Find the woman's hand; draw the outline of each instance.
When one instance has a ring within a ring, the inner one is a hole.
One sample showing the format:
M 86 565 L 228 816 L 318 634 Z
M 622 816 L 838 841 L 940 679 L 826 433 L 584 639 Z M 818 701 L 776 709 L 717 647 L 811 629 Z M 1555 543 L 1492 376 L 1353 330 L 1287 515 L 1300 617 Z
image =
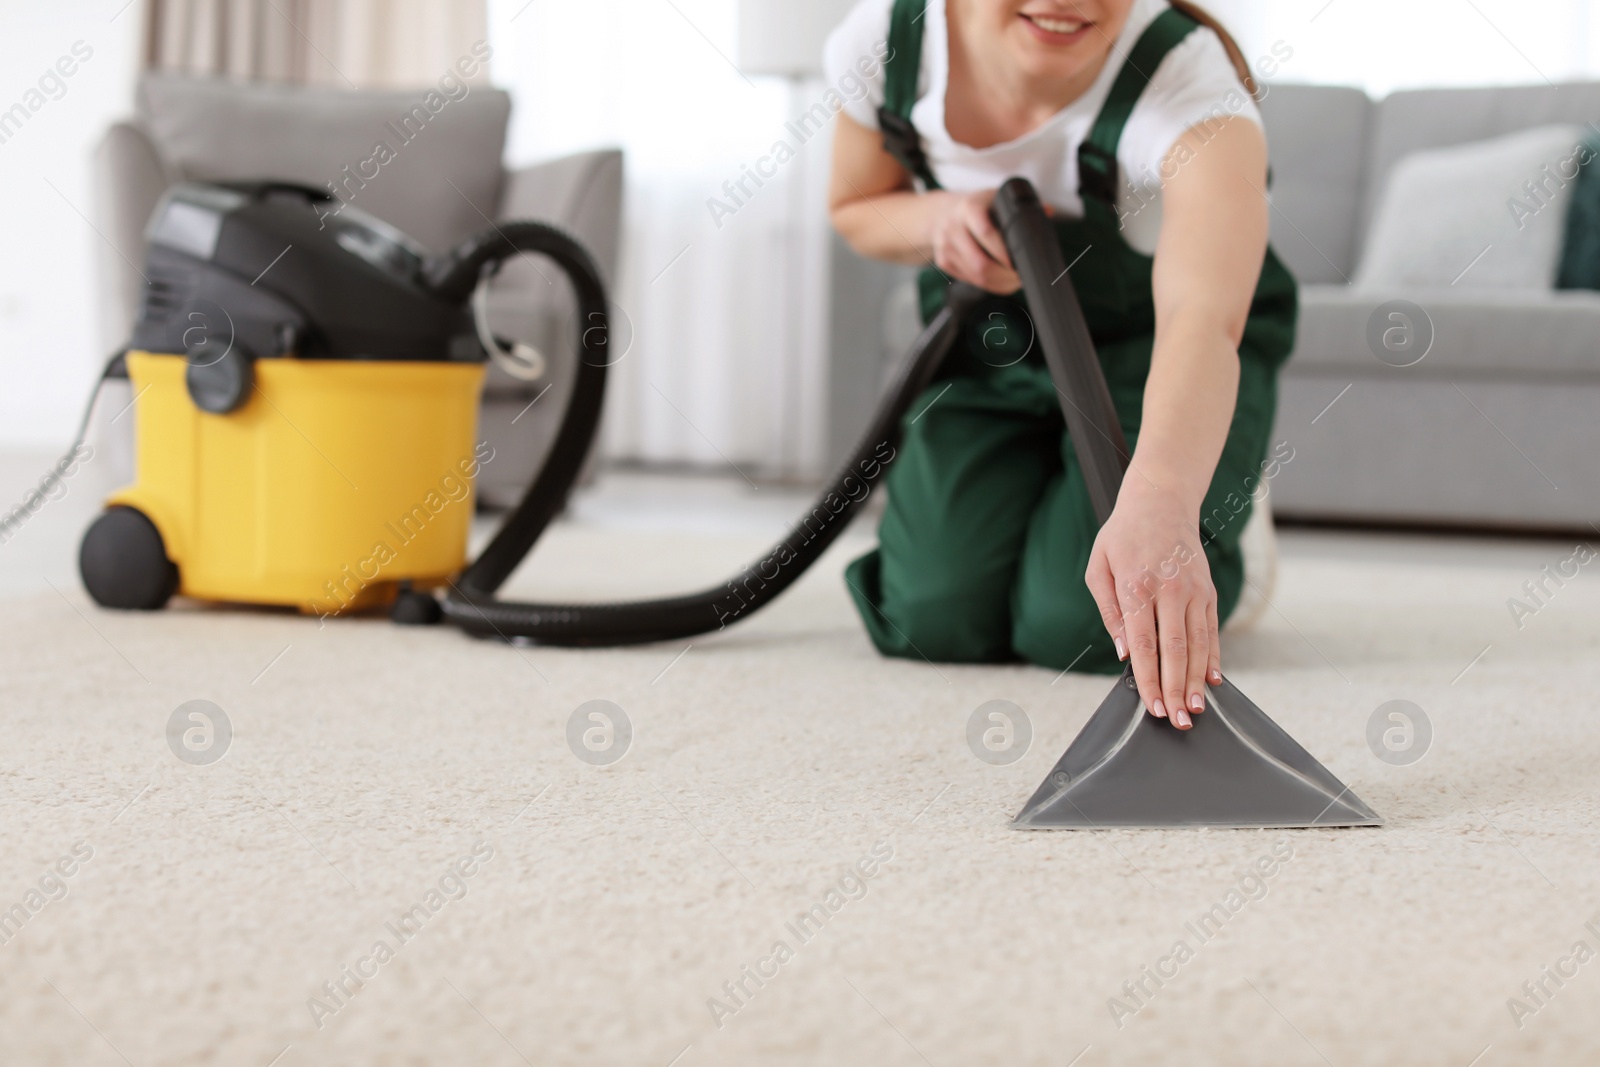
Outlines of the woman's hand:
M 836 229 L 859 254 L 920 267 L 932 263 L 949 276 L 1004 296 L 1022 288 L 1001 236 L 988 215 L 996 190 L 957 193 L 941 189 L 919 194 L 911 186 L 911 175 L 883 148 L 881 132 L 858 125 L 844 113 L 836 118 L 829 200 L 830 217 Z M 1055 214 L 1047 203 L 1046 213 Z
M 1121 656 L 1132 656 L 1134 679 L 1146 708 L 1184 730 L 1205 706 L 1204 683 L 1221 684 L 1217 596 L 1199 540 L 1200 505 L 1213 481 L 1234 413 L 1240 373 L 1238 351 L 1267 242 L 1268 208 L 1259 190 L 1265 186 L 1266 149 L 1259 126 L 1235 117 L 1214 128 L 1190 130 L 1167 158 L 1175 164 L 1163 187 L 1163 218 L 1153 269 L 1156 334 L 1135 451 L 1112 514 L 1098 534 L 1085 577 Z
M 925 194 L 931 210 L 930 229 L 934 261 L 938 268 L 951 277 L 1002 295 L 1015 292 L 1021 288 L 1021 280 L 1012 265 L 1002 236 L 991 220 L 989 212 L 996 190 L 982 190 L 965 194 L 942 191 Z
M 1180 730 L 1192 726 L 1191 716 L 1205 709 L 1204 683 L 1221 683 L 1217 596 L 1199 540 L 1197 512 L 1170 495 L 1139 483 L 1139 474 L 1129 471 L 1111 517 L 1100 530 L 1092 550 L 1085 578 L 1121 659 L 1132 658 L 1134 676 L 1141 699 L 1152 715 L 1168 718 Z

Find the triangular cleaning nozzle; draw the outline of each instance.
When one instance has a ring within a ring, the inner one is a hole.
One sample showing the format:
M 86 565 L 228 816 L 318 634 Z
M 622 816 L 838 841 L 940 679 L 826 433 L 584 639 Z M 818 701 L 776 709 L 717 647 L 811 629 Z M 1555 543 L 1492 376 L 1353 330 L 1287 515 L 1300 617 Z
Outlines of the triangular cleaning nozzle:
M 1012 823 L 1018 829 L 1164 828 L 1201 826 L 1262 828 L 1379 825 L 1383 820 L 1226 679 L 1207 693 L 1207 711 L 1193 715 L 1193 728 L 1184 731 L 1148 714 L 1139 698 L 1129 668 Z

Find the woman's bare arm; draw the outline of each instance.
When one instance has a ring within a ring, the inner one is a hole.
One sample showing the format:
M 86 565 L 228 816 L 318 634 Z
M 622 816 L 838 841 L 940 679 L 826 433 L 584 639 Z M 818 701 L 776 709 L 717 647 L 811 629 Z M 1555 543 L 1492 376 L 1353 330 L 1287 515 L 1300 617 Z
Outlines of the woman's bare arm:
M 1155 347 L 1144 398 L 1141 432 L 1113 514 L 1097 539 L 1087 576 L 1111 634 L 1132 657 L 1136 680 L 1147 707 L 1183 726 L 1189 725 L 1188 712 L 1204 710 L 1202 680 L 1221 681 L 1216 594 L 1199 541 L 1200 506 L 1213 478 L 1232 419 L 1239 379 L 1238 348 L 1265 253 L 1269 216 L 1265 198 L 1266 147 L 1260 128 L 1249 120 L 1233 119 L 1190 130 L 1173 148 L 1164 170 L 1172 174 L 1163 184 L 1163 219 L 1154 263 Z
M 1213 476 L 1230 425 L 1238 382 L 1237 354 L 1260 273 L 1268 239 L 1269 208 L 1265 199 L 1266 147 L 1260 128 L 1251 121 L 1232 119 L 1211 134 L 1191 129 L 1175 147 L 1167 165 L 1177 167 L 1163 190 L 1163 219 L 1152 278 L 1157 322 L 1154 355 L 1143 407 L 1143 431 L 1136 451 L 1144 471 L 1157 481 L 1167 480 L 1196 512 Z
M 860 255 L 912 265 L 934 264 L 951 276 L 997 293 L 1012 293 L 1020 287 L 1000 235 L 987 214 L 994 190 L 960 195 L 945 191 L 915 192 L 905 168 L 882 148 L 881 134 L 841 114 L 837 117 L 829 196 L 830 214 L 834 227 Z

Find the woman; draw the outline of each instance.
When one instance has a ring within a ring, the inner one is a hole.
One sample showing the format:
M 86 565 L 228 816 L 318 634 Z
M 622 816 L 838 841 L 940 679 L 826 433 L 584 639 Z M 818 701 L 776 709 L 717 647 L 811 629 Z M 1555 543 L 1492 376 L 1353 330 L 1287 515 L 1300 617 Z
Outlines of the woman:
M 995 189 L 1012 174 L 1029 178 L 1055 213 L 1056 227 L 1133 455 L 1113 513 L 1099 530 L 1021 299 L 998 296 L 970 317 L 964 338 L 906 424 L 900 458 L 891 470 L 879 548 L 852 563 L 846 575 L 869 634 L 884 654 L 975 662 L 1022 658 L 1055 668 L 1114 672 L 1130 656 L 1140 696 L 1151 713 L 1184 730 L 1204 707 L 1203 684 L 1221 682 L 1218 626 L 1237 606 L 1246 579 L 1240 540 L 1263 469 L 1276 397 L 1276 372 L 1292 346 L 1296 308 L 1295 283 L 1268 248 L 1267 153 L 1249 74 L 1232 42 L 1199 9 L 1163 0 L 861 0 L 827 42 L 830 77 L 874 70 L 866 99 L 847 104 L 838 121 L 830 196 L 834 227 L 863 255 L 927 267 L 920 280 L 924 319 L 937 312 L 952 278 L 1007 295 L 1021 287 L 988 211 Z M 887 54 L 881 69 L 857 59 Z

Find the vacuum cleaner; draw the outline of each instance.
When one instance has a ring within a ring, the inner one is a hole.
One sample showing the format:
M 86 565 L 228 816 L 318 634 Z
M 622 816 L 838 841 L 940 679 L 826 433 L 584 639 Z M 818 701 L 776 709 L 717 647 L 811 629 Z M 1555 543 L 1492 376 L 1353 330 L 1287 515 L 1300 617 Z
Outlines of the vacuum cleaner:
M 329 215 L 326 192 L 283 182 L 180 184 L 164 195 L 147 230 L 146 292 L 131 340 L 101 377 L 126 373 L 136 398 L 136 483 L 113 494 L 81 543 L 80 572 L 91 598 L 107 608 L 154 610 L 178 594 L 209 601 L 292 606 L 321 616 L 387 605 L 400 623 L 447 622 L 475 635 L 567 646 L 612 646 L 688 637 L 725 627 L 769 603 L 817 559 L 854 516 L 892 451 L 900 420 L 954 341 L 966 310 L 988 295 L 965 285 L 922 334 L 857 448 L 804 516 L 772 550 L 725 583 L 702 592 L 653 601 L 603 604 L 537 604 L 502 601 L 494 595 L 564 506 L 599 426 L 608 363 L 608 310 L 600 274 L 579 242 L 540 222 L 502 222 L 437 257 L 383 222 L 350 207 Z M 485 459 L 472 441 L 488 353 L 502 344 L 468 308 L 470 298 L 506 259 L 526 253 L 550 258 L 571 283 L 580 321 L 573 392 L 547 460 L 486 548 L 469 564 L 466 554 L 472 507 L 459 491 Z
M 859 443 L 805 514 L 768 552 L 721 585 L 673 598 L 619 603 L 526 603 L 500 599 L 496 593 L 564 506 L 598 429 L 608 365 L 608 312 L 602 279 L 582 245 L 555 227 L 532 221 L 497 224 L 440 256 L 355 208 L 327 214 L 327 192 L 284 182 L 179 184 L 162 197 L 148 229 L 147 286 L 133 336 L 101 377 L 127 374 L 136 397 L 136 482 L 113 494 L 82 540 L 79 570 L 91 598 L 106 608 L 155 610 L 177 594 L 208 601 L 290 606 L 322 615 L 386 606 L 397 623 L 448 623 L 477 636 L 564 646 L 612 646 L 685 638 L 724 628 L 770 603 L 802 574 L 848 525 L 891 460 L 904 413 L 928 385 L 971 314 L 990 294 L 959 283 L 913 345 Z M 1378 818 L 1229 683 L 1210 689 L 1210 710 L 1182 733 L 1144 713 L 1128 672 L 1016 820 L 1019 827 L 1344 825 Z M 472 479 L 487 457 L 473 436 L 486 363 L 508 353 L 468 305 L 504 261 L 528 253 L 550 258 L 571 283 L 580 321 L 573 391 L 547 460 L 478 558 L 467 561 Z M 1038 334 L 1102 523 L 1113 505 L 1128 452 L 1082 314 L 1065 273 L 1049 222 L 1030 184 L 1013 178 L 998 193 L 994 209 L 1038 322 Z

